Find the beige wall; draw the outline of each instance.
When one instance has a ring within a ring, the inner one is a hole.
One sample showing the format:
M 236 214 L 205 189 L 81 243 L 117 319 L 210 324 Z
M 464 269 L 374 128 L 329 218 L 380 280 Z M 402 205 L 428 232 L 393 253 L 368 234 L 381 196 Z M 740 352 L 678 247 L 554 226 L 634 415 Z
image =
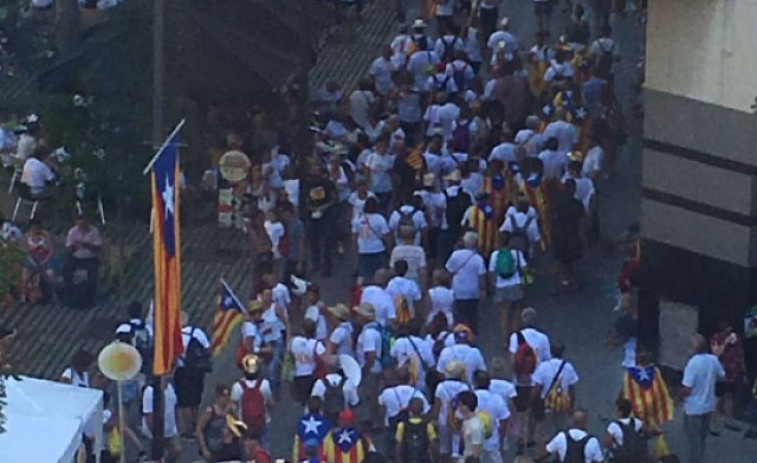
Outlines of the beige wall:
M 647 39 L 646 87 L 747 112 L 757 96 L 757 53 L 754 48 L 757 37 L 757 0 L 650 0 Z

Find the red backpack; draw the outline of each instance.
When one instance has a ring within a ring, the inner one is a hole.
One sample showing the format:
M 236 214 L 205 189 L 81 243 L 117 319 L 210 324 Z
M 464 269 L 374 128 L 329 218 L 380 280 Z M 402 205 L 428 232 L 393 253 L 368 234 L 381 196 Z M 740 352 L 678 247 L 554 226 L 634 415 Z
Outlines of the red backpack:
M 261 391 L 262 378 L 258 378 L 253 387 L 248 387 L 246 380 L 242 379 L 239 383 L 243 389 L 243 393 L 241 399 L 242 420 L 247 426 L 249 430 L 256 432 L 262 432 L 266 422 L 266 414 L 264 397 Z
M 518 346 L 515 355 L 515 372 L 519 380 L 523 376 L 529 376 L 535 372 L 537 361 L 536 354 L 532 347 L 528 343 L 523 335 L 522 331 L 518 331 L 517 334 Z

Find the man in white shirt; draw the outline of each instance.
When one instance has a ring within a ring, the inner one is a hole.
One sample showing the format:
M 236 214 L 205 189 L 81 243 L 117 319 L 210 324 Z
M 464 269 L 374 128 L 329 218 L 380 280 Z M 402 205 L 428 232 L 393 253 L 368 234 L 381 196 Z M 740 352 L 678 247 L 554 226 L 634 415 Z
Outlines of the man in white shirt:
M 592 214 L 595 206 L 594 205 L 595 191 L 594 184 L 590 179 L 586 178 L 582 175 L 582 164 L 579 160 L 569 162 L 566 174 L 562 180 L 563 184 L 568 179 L 573 179 L 576 185 L 575 199 L 579 200 L 584 206 L 587 215 Z
M 466 232 L 463 237 L 463 249 L 456 250 L 450 256 L 445 265 L 446 270 L 453 275 L 452 288 L 455 294 L 455 303 L 454 312 L 455 320 L 466 324 L 476 331 L 478 323 L 478 305 L 479 299 L 486 299 L 486 265 L 483 258 L 477 251 L 478 241 L 478 235 L 473 232 Z
M 602 451 L 599 441 L 596 437 L 589 435 L 586 431 L 588 419 L 586 411 L 580 410 L 573 413 L 573 426 L 565 431 L 560 431 L 546 446 L 535 460 L 537 462 L 543 462 L 551 455 L 557 455 L 560 462 L 571 461 L 580 461 L 580 457 L 574 454 L 583 455 L 585 463 L 600 463 L 604 461 L 604 457 Z
M 533 439 L 536 423 L 533 413 L 526 414 L 529 410 L 531 402 L 531 393 L 533 382 L 532 374 L 536 371 L 519 371 L 519 367 L 516 354 L 523 343 L 527 343 L 533 351 L 536 358 L 535 368 L 538 368 L 539 364 L 551 358 L 550 342 L 548 336 L 535 328 L 537 313 L 535 309 L 528 307 L 521 312 L 521 329 L 511 334 L 509 341 L 509 350 L 512 356 L 514 382 L 517 390 L 516 409 L 525 422 L 527 416 L 527 437 Z
M 538 154 L 538 159 L 542 161 L 544 178 L 553 177 L 557 179 L 561 179 L 565 173 L 569 159 L 566 153 L 559 150 L 559 142 L 556 137 L 548 138 L 544 146 L 546 148 Z
M 603 444 L 610 457 L 615 457 L 619 456 L 615 451 L 619 449 L 627 448 L 631 444 L 625 439 L 629 437 L 629 433 L 633 433 L 637 436 L 630 436 L 630 439 L 640 439 L 643 443 L 640 455 L 625 455 L 643 462 L 647 456 L 648 452 L 644 430 L 644 423 L 640 420 L 632 416 L 632 405 L 629 400 L 622 398 L 618 398 L 615 403 L 616 411 L 618 419 L 609 423 L 604 440 Z
M 412 280 L 422 289 L 427 287 L 426 269 L 427 265 L 426 253 L 422 246 L 414 244 L 415 233 L 411 230 L 399 230 L 398 234 L 399 238 L 398 244 L 392 250 L 389 263 L 390 267 L 394 268 L 397 262 L 404 261 L 407 263 L 408 269 L 405 277 Z
M 206 333 L 200 328 L 188 323 L 188 315 L 182 311 L 181 315 L 183 327 L 181 331 L 183 347 L 183 353 L 177 359 L 174 382 L 178 400 L 179 424 L 181 435 L 188 438 L 193 437 L 197 428 L 198 410 L 202 399 L 205 377 L 209 371 L 210 361 L 210 342 Z M 192 348 L 190 353 L 190 343 L 192 343 Z M 188 355 L 193 356 L 188 361 Z
M 516 162 L 516 153 L 517 147 L 512 141 L 512 132 L 508 129 L 503 129 L 501 133 L 501 143 L 493 148 L 489 156 L 488 161 L 490 162 L 495 159 L 501 161 L 506 166 L 508 166 L 510 162 Z
M 706 437 L 709 433 L 709 424 L 711 416 L 716 407 L 715 385 L 718 380 L 725 378 L 725 372 L 719 360 L 715 355 L 708 353 L 708 342 L 701 334 L 694 334 L 689 341 L 689 348 L 692 355 L 685 367 L 682 382 L 681 394 L 685 397 L 684 408 L 684 427 L 689 446 L 689 463 L 703 463 L 706 449 Z
M 41 153 L 37 149 L 24 163 L 21 178 L 21 183 L 29 187 L 32 197 L 42 197 L 48 195 L 47 186 L 56 179 L 55 175 L 50 167 L 44 162 L 40 160 Z
M 404 367 L 413 372 L 415 388 L 420 391 L 426 391 L 426 374 L 428 369 L 433 368 L 436 364 L 431 343 L 427 342 L 420 337 L 421 327 L 422 324 L 419 318 L 416 318 L 409 323 L 399 326 L 396 340 L 392 345 L 390 353 L 392 357 L 397 363 L 397 367 Z
M 517 396 L 517 391 L 514 384 L 505 378 L 511 377 L 507 365 L 507 360 L 503 357 L 493 357 L 489 365 L 491 376 L 489 390 L 493 393 L 499 395 L 503 400 L 511 413 L 515 413 L 515 409 L 514 400 Z
M 245 422 L 245 415 L 251 415 L 251 410 L 244 410 L 245 404 L 245 392 L 256 387 L 259 391 L 263 400 L 264 416 L 260 417 L 264 423 L 261 429 L 253 429 L 252 423 L 246 423 L 251 433 L 260 433 L 260 440 L 262 445 L 267 448 L 269 443 L 269 431 L 271 419 L 271 411 L 275 404 L 270 381 L 262 377 L 262 373 L 263 362 L 259 357 L 253 354 L 248 354 L 242 359 L 240 366 L 243 372 L 243 377 L 234 383 L 231 389 L 231 399 L 233 403 L 239 419 Z
M 414 229 L 414 237 L 413 244 L 417 245 L 421 245 L 424 236 L 427 230 L 428 224 L 424 213 L 422 209 L 414 204 L 404 204 L 390 214 L 388 225 L 390 229 L 394 232 L 395 238 L 398 242 L 399 240 L 400 222 L 405 222 L 412 221 Z M 410 220 L 402 220 L 406 215 Z
M 457 324 L 453 331 L 455 343 L 453 346 L 446 347 L 440 352 L 437 364 L 437 372 L 444 373 L 448 370 L 448 363 L 455 361 L 462 362 L 466 370 L 466 374 L 465 379 L 468 384 L 472 384 L 474 373 L 479 370 L 486 370 L 486 365 L 481 351 L 476 347 L 470 345 L 473 339 L 473 334 L 471 330 L 468 326 L 461 324 Z
M 590 179 L 594 182 L 595 186 L 599 179 L 603 169 L 604 155 L 604 151 L 599 143 L 599 141 L 595 135 L 590 138 L 592 147 L 588 150 L 583 160 L 582 173 L 584 177 Z
M 419 315 L 419 306 L 422 298 L 422 294 L 417 282 L 406 277 L 408 269 L 408 261 L 400 260 L 394 263 L 394 270 L 395 276 L 389 281 L 385 290 L 395 302 L 395 308 L 399 308 L 400 301 L 406 304 L 412 317 Z
M 540 420 L 540 437 L 545 439 L 562 429 L 564 429 L 568 421 L 568 410 L 572 409 L 575 402 L 575 387 L 578 382 L 579 378 L 573 365 L 562 358 L 566 347 L 561 341 L 551 343 L 551 352 L 552 358 L 539 364 L 532 376 L 533 386 L 531 393 L 532 401 L 545 401 L 547 397 L 553 390 L 557 393 L 564 392 L 570 397 L 570 405 L 568 409 L 563 411 L 553 410 L 545 414 L 544 420 Z
M 334 326 L 328 338 L 327 345 L 327 350 L 330 355 L 348 355 L 354 357 L 353 338 L 353 326 L 350 320 L 351 317 L 350 310 L 345 304 L 339 304 L 330 306 L 326 309 L 329 316 L 330 325 Z
M 325 377 L 314 382 L 310 396 L 320 398 L 323 405 L 322 410 L 329 421 L 336 422 L 338 413 L 345 409 L 356 407 L 360 402 L 357 388 L 353 382 L 347 378 L 338 362 L 330 367 L 330 371 Z M 326 400 L 327 394 L 329 390 L 337 392 L 334 388 L 338 388 L 341 383 L 342 399 L 341 403 L 337 400 L 338 398 Z M 334 404 L 330 403 L 331 400 L 335 400 Z M 336 410 L 329 410 L 332 406 Z
M 557 150 L 564 154 L 572 151 L 574 146 L 578 143 L 578 132 L 575 126 L 566 120 L 567 112 L 565 107 L 560 107 L 555 110 L 555 120 L 547 125 L 544 131 L 544 138 L 548 140 L 553 137 L 557 139 L 558 143 Z
M 166 462 L 171 463 L 177 461 L 181 454 L 181 445 L 177 421 L 177 395 L 171 383 L 173 373 L 169 373 L 164 382 L 164 391 L 163 395 L 164 413 L 163 419 L 164 427 L 164 434 L 166 450 Z M 143 390 L 141 411 L 142 415 L 142 435 L 148 439 L 152 439 L 154 395 L 154 385 L 149 385 Z
M 367 405 L 366 410 L 366 418 L 374 422 L 376 417 L 380 416 L 380 410 L 378 404 L 378 390 L 382 369 L 381 361 L 382 355 L 382 326 L 376 321 L 377 313 L 373 305 L 369 303 L 361 303 L 354 311 L 356 321 L 362 328 L 357 340 L 356 347 L 357 359 L 362 371 L 362 378 L 359 388 L 360 396 Z
M 478 406 L 477 411 L 486 411 L 492 419 L 493 431 L 491 436 L 484 441 L 483 448 L 482 463 L 502 463 L 502 448 L 501 443 L 507 428 L 507 424 L 511 414 L 504 400 L 498 395 L 490 391 L 490 376 L 488 372 L 483 370 L 475 371 L 474 378 L 475 393 L 478 399 Z
M 505 17 L 500 20 L 500 30 L 492 32 L 487 41 L 487 46 L 493 55 L 499 44 L 504 43 L 504 52 L 517 55 L 519 47 L 519 40 L 510 30 L 510 18 Z
M 386 44 L 381 47 L 381 56 L 375 59 L 372 64 L 369 71 L 370 75 L 374 78 L 374 82 L 376 90 L 382 97 L 386 97 L 389 93 L 392 87 L 392 75 L 397 69 L 391 58 L 393 53 L 391 45 Z
M 364 287 L 362 293 L 360 301 L 361 304 L 369 304 L 375 309 L 375 322 L 384 327 L 391 326 L 396 318 L 396 309 L 394 300 L 390 294 L 386 291 L 386 287 L 392 276 L 390 269 L 379 269 L 375 274 L 373 280 L 373 284 Z
M 427 414 L 430 410 L 430 406 L 424 394 L 416 387 L 410 384 L 410 376 L 407 367 L 398 367 L 396 371 L 398 385 L 385 388 L 378 397 L 378 404 L 384 409 L 384 425 L 388 427 L 392 436 L 396 430 L 396 425 L 403 417 L 407 415 L 407 410 L 411 400 L 415 398 L 422 400 L 423 404 L 423 415 Z

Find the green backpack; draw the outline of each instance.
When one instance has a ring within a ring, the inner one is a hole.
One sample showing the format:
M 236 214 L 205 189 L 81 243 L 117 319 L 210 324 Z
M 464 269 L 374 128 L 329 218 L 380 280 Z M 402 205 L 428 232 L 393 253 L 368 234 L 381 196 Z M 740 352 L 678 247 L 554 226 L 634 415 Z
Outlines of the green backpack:
M 512 253 L 510 248 L 503 248 L 498 251 L 496 262 L 495 269 L 499 277 L 505 279 L 513 277 L 518 270 L 518 264 Z

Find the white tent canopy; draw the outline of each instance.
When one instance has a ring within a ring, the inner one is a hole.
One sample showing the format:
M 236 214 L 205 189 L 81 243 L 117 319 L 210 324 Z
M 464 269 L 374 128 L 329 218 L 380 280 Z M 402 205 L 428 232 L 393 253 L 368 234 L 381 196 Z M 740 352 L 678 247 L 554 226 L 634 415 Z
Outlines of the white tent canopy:
M 0 455 L 11 457 L 15 461 L 71 463 L 82 441 L 82 434 L 96 437 L 95 449 L 98 455 L 102 445 L 103 395 L 101 390 L 77 387 L 52 381 L 22 376 L 21 381 L 10 379 L 6 380 L 7 406 L 3 409 L 7 420 L 5 425 L 7 432 L 0 435 Z

